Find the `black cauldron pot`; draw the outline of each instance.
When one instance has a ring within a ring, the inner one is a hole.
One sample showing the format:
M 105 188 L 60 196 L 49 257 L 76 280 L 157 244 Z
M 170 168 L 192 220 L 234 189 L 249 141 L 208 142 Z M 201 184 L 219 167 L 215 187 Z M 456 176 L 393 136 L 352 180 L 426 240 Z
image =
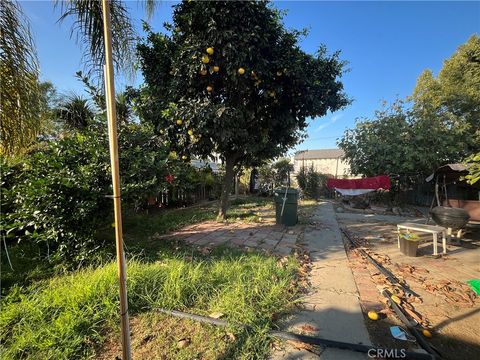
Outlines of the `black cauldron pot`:
M 455 208 L 442 206 L 437 206 L 430 211 L 431 216 L 435 223 L 441 226 L 454 229 L 460 229 L 464 227 L 467 223 L 470 217 L 467 211 L 463 209 L 459 208 Z

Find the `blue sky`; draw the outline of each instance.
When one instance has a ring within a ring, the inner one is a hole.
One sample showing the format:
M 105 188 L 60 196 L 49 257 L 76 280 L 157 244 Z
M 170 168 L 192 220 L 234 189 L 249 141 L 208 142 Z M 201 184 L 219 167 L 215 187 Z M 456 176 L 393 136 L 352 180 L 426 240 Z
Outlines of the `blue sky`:
M 308 37 L 302 41 L 301 46 L 307 52 L 314 53 L 320 44 L 325 44 L 330 52 L 341 50 L 341 58 L 349 62 L 349 71 L 342 77 L 346 92 L 353 99 L 353 103 L 343 110 L 311 121 L 308 130 L 309 138 L 295 150 L 330 148 L 336 146 L 336 139 L 341 136 L 345 129 L 353 127 L 356 118 L 372 116 L 374 110 L 379 108 L 382 100 L 391 101 L 396 98 L 410 95 L 415 85 L 416 79 L 424 69 L 431 69 L 435 74 L 441 69 L 443 61 L 454 53 L 455 49 L 473 34 L 480 33 L 480 2 L 409 2 L 377 1 L 373 2 L 357 1 L 353 2 L 341 1 L 277 1 L 275 7 L 288 11 L 283 21 L 288 28 L 308 28 L 310 32 Z M 52 81 L 61 92 L 82 91 L 82 85 L 73 77 L 76 71 L 82 69 L 80 49 L 70 37 L 69 23 L 58 24 L 59 11 L 54 11 L 52 1 L 21 1 L 22 6 L 31 23 L 37 46 L 43 80 Z M 163 22 L 170 20 L 173 2 L 163 1 L 157 9 L 156 14 L 150 22 L 154 30 L 161 31 Z M 140 19 L 144 18 L 143 8 L 135 1 L 129 1 L 128 6 L 141 34 Z M 140 74 L 135 83 L 142 82 Z M 122 80 L 120 86 L 127 83 Z

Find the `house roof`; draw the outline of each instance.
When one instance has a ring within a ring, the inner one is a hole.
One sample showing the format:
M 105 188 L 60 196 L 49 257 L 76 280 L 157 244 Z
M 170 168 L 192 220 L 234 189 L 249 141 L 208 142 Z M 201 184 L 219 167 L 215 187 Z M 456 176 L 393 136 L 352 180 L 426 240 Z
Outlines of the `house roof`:
M 340 158 L 344 156 L 344 151 L 340 149 L 320 149 L 318 150 L 312 150 L 300 151 L 295 154 L 294 159 L 297 160 L 301 160 L 306 159 L 304 160 L 323 159 L 333 159 Z

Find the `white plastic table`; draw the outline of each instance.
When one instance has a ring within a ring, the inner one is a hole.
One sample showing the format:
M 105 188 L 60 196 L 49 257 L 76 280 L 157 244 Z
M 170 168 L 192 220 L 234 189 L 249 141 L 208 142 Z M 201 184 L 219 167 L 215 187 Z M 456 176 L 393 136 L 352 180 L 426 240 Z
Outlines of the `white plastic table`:
M 402 229 L 422 232 L 431 233 L 433 237 L 433 255 L 437 255 L 438 251 L 437 246 L 438 234 L 442 234 L 442 238 L 443 254 L 446 254 L 446 233 L 447 229 L 443 227 L 439 226 L 422 224 L 412 223 L 402 223 L 397 225 L 398 242 L 398 246 L 400 249 L 400 235 Z

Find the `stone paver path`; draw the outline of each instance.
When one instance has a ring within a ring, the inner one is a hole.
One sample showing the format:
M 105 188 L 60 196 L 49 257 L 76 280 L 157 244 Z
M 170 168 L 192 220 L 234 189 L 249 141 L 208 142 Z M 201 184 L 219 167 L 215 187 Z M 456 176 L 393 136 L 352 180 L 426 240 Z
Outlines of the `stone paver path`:
M 270 254 L 281 255 L 288 255 L 296 245 L 297 240 L 302 231 L 302 226 L 288 227 L 277 225 L 270 221 L 265 221 L 261 223 L 244 223 L 240 222 L 230 223 L 221 223 L 214 221 L 210 221 L 190 226 L 184 228 L 179 231 L 170 234 L 168 236 L 183 240 L 193 245 L 204 247 L 214 247 L 225 244 L 226 245 L 243 249 L 253 249 L 263 251 Z
M 305 309 L 295 314 L 284 323 L 284 330 L 316 336 L 326 339 L 359 344 L 371 345 L 370 339 L 364 321 L 359 301 L 357 288 L 349 266 L 342 238 L 335 215 L 332 204 L 324 202 L 318 205 L 312 219 L 316 224 L 315 228 L 308 228 L 305 232 L 303 242 L 310 253 L 312 261 L 312 270 L 310 275 L 311 291 L 302 298 Z M 302 359 L 342 359 L 346 360 L 355 359 L 368 359 L 366 354 L 330 348 L 322 349 L 317 354 L 288 345 L 285 349 L 276 351 L 272 356 L 271 360 Z M 308 332 L 302 331 L 309 328 Z

